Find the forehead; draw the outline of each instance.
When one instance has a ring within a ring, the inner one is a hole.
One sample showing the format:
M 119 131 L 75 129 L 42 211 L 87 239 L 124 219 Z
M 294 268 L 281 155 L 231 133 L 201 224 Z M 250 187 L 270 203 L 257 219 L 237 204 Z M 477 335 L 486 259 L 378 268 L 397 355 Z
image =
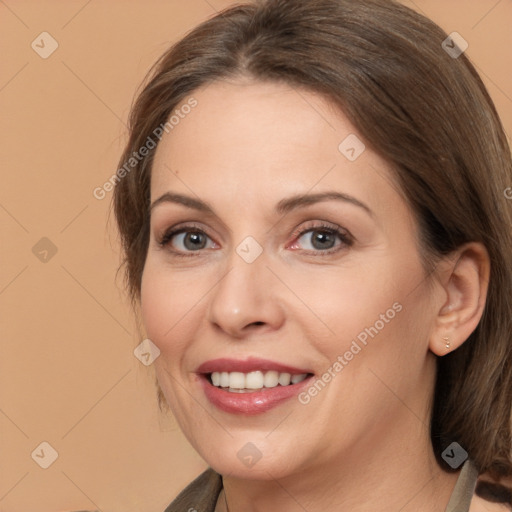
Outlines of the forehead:
M 321 95 L 279 83 L 269 82 L 246 82 L 234 83 L 219 81 L 210 84 L 195 91 L 173 110 L 176 115 L 172 129 L 163 135 L 157 149 L 153 165 L 151 185 L 151 200 L 170 190 L 195 194 L 215 202 L 215 198 L 239 198 L 240 204 L 259 204 L 271 198 L 275 202 L 285 195 L 306 192 L 314 187 L 315 192 L 335 187 L 347 193 L 358 194 L 370 202 L 383 198 L 392 201 L 393 190 L 382 190 L 390 187 L 391 174 L 386 163 L 377 155 L 364 146 L 354 127 L 341 111 Z M 180 110 L 191 98 L 196 102 L 194 108 Z

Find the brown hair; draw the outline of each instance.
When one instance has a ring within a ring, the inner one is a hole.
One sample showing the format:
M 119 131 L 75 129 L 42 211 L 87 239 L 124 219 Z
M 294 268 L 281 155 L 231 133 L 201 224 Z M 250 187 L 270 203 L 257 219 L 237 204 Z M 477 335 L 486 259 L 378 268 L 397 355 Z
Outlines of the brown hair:
M 427 274 L 433 270 L 438 259 L 470 241 L 482 242 L 490 254 L 491 270 L 487 301 L 481 322 L 465 343 L 452 353 L 437 359 L 437 373 L 432 412 L 431 437 L 437 456 L 452 441 L 456 441 L 467 451 L 479 470 L 501 475 L 511 472 L 512 334 L 512 207 L 503 193 L 512 183 L 512 159 L 504 131 L 492 101 L 476 71 L 464 53 L 456 59 L 441 46 L 448 35 L 433 22 L 410 9 L 391 0 L 266 0 L 232 6 L 200 24 L 163 54 L 153 67 L 131 111 L 129 140 L 120 161 L 121 166 L 146 143 L 148 137 L 169 118 L 171 112 L 195 90 L 216 80 L 242 77 L 283 82 L 321 94 L 344 112 L 368 146 L 392 165 L 399 185 L 417 220 L 421 233 L 420 248 Z M 149 211 L 152 150 L 115 187 L 113 202 L 125 257 L 125 277 L 135 307 L 140 299 L 141 278 L 149 241 Z

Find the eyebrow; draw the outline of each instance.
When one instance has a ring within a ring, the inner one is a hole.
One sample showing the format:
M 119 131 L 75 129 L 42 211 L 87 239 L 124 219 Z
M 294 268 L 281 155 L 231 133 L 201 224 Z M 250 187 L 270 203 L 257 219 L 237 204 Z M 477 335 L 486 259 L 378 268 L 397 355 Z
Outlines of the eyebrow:
M 280 200 L 275 207 L 276 214 L 285 214 L 293 210 L 321 202 L 333 200 L 340 201 L 354 205 L 364 210 L 370 217 L 374 217 L 373 211 L 364 203 L 352 196 L 347 194 L 335 191 L 327 191 L 327 192 L 308 194 L 299 194 Z M 176 203 L 211 215 L 215 215 L 214 210 L 209 203 L 203 201 L 195 198 L 177 193 L 166 192 L 152 203 L 150 207 L 150 212 L 157 206 L 163 203 Z

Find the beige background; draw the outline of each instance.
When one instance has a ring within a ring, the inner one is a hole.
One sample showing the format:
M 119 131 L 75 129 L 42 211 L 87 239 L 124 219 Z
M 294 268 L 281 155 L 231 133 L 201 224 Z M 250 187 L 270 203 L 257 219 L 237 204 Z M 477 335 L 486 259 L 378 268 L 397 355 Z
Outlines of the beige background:
M 114 282 L 119 255 L 113 220 L 107 226 L 110 192 L 104 200 L 96 200 L 91 193 L 114 173 L 126 133 L 125 124 L 134 93 L 149 66 L 173 42 L 198 23 L 232 2 L 216 0 L 86 1 L 28 1 L 0 0 L 2 59 L 0 72 L 1 152 L 0 224 L 1 228 L 0 286 L 1 341 L 0 371 L 0 512 L 52 512 L 85 509 L 109 512 L 162 512 L 179 490 L 207 466 L 185 441 L 173 420 L 158 414 L 152 369 L 141 364 L 132 353 L 139 341 L 120 277 Z M 467 53 L 476 64 L 498 108 L 508 133 L 512 133 L 512 0 L 417 0 L 403 2 L 435 20 L 448 32 L 457 31 L 470 43 Z M 30 45 L 45 30 L 59 43 L 56 51 L 44 60 Z M 34 462 L 44 460 L 39 444 L 46 441 L 58 452 L 58 459 L 46 470 Z M 44 240 L 35 255 L 32 248 L 45 236 L 58 250 L 53 256 Z

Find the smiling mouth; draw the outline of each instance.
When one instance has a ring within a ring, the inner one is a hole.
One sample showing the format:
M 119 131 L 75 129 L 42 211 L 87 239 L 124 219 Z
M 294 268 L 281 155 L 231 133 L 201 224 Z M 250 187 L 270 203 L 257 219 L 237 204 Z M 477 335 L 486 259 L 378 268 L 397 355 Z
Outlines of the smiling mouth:
M 206 378 L 212 386 L 234 393 L 250 393 L 263 391 L 279 387 L 285 387 L 292 386 L 301 382 L 314 374 L 310 373 L 294 374 L 284 372 L 272 371 L 254 371 L 246 373 L 238 372 L 214 372 L 206 374 Z

